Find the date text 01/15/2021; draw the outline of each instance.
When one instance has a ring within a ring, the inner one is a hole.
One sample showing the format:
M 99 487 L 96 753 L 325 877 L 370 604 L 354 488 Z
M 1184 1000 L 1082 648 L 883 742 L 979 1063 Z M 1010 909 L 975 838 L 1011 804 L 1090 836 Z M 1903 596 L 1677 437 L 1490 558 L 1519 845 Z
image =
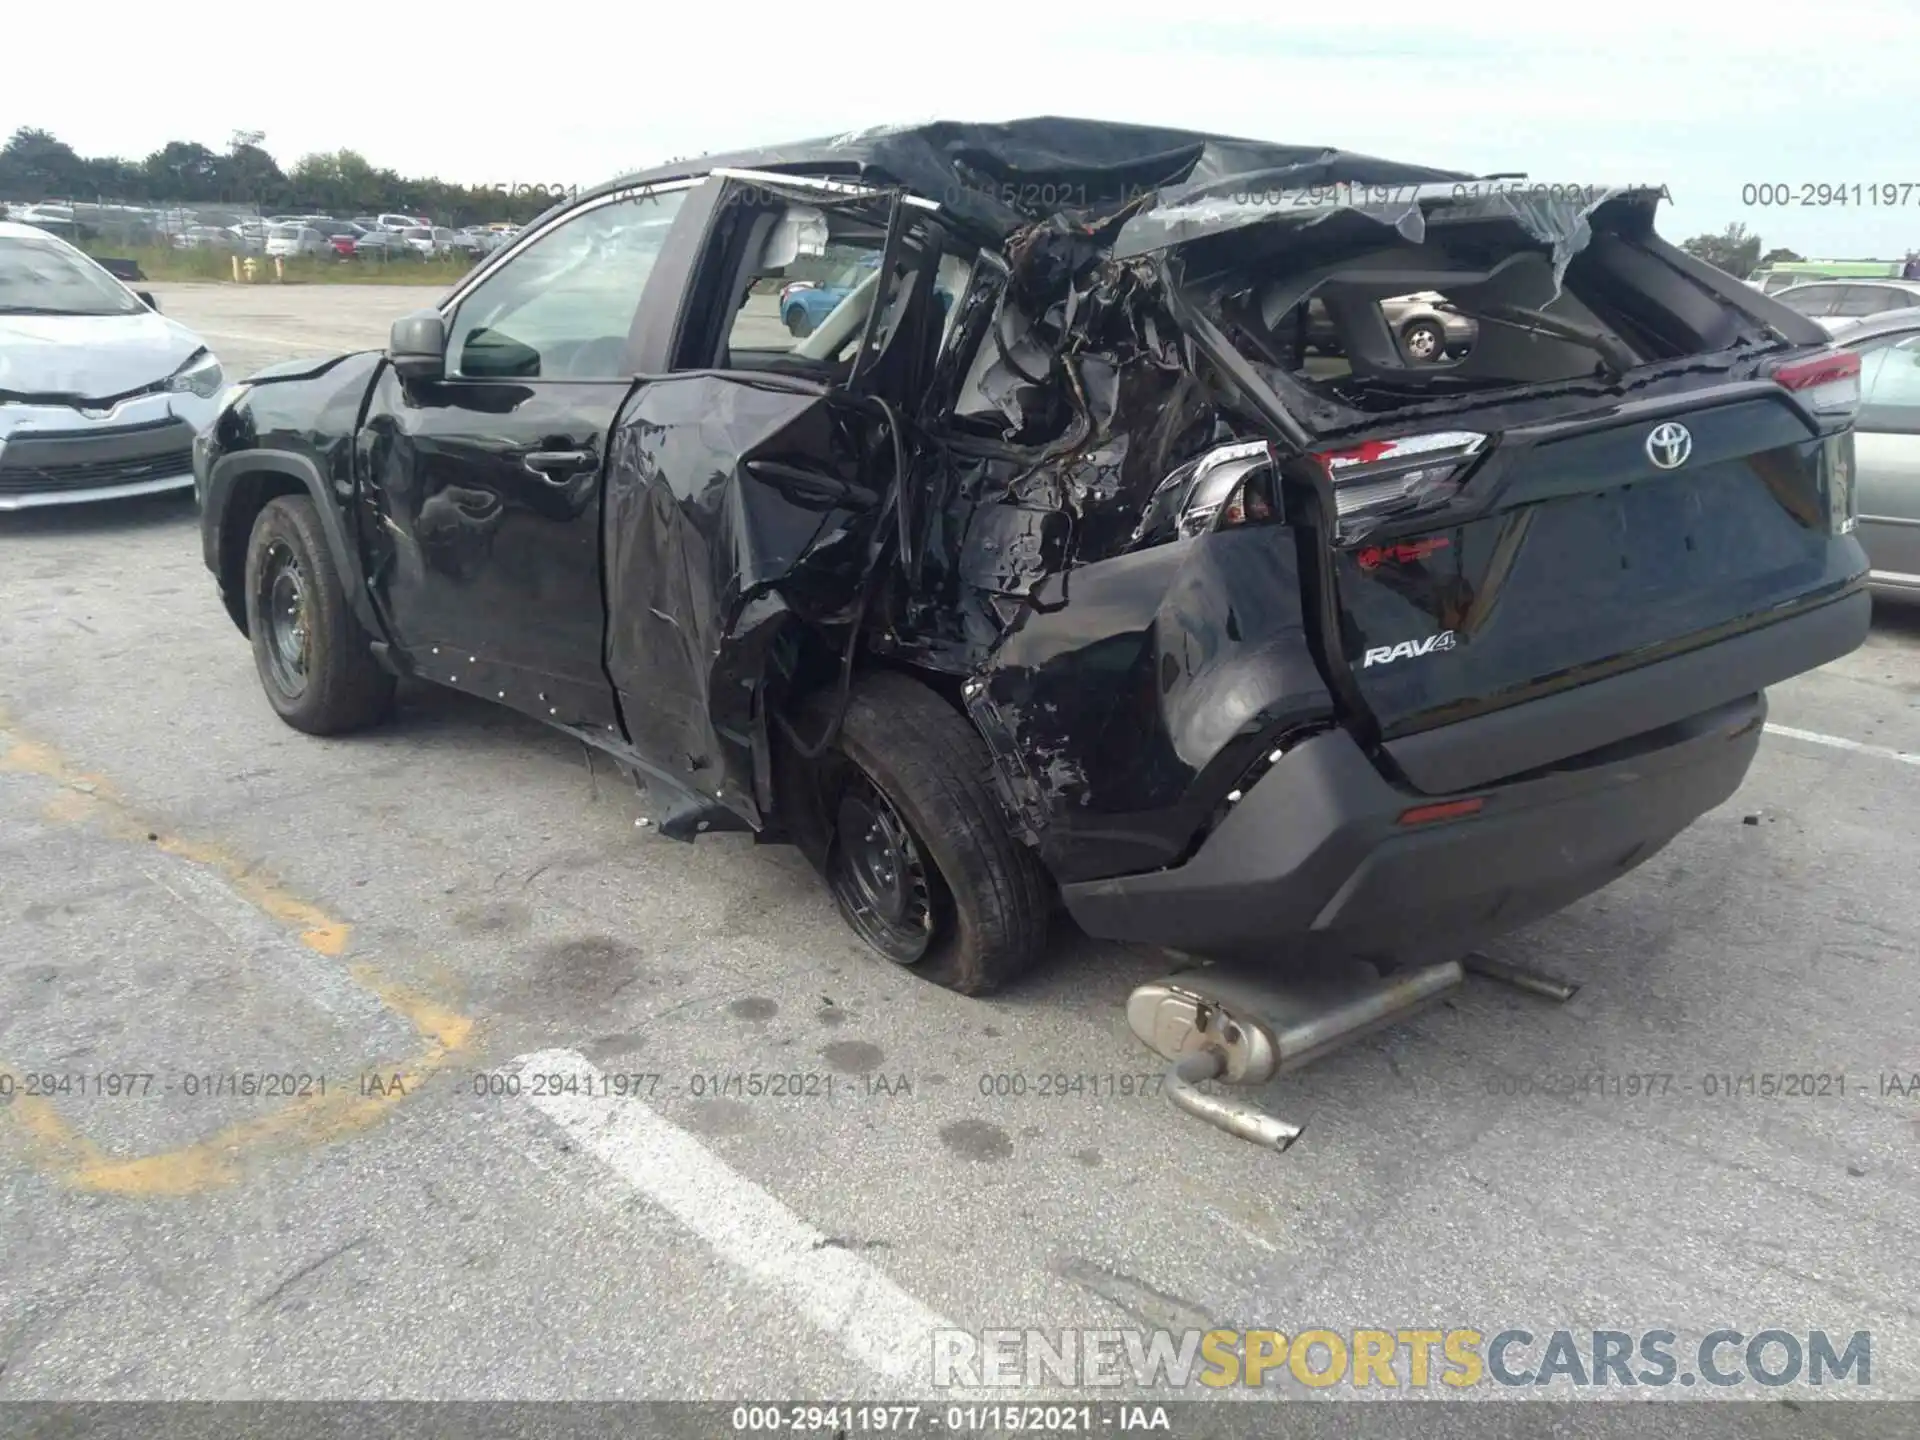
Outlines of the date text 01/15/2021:
M 352 1090 L 364 1095 L 395 1093 L 392 1086 L 405 1083 L 399 1074 L 368 1072 L 342 1077 L 310 1072 L 233 1070 L 169 1072 L 131 1070 L 91 1071 L 0 1071 L 0 1104 L 19 1099 L 89 1099 L 132 1100 L 177 1097 L 191 1100 L 229 1098 L 306 1099 Z
M 681 1096 L 695 1098 L 833 1099 L 847 1097 L 912 1097 L 913 1079 L 905 1074 L 778 1071 L 697 1071 L 675 1080 L 660 1072 L 577 1073 L 573 1072 L 493 1072 L 474 1072 L 470 1081 L 473 1095 L 490 1098 L 569 1096 L 579 1098 L 644 1100 Z
M 1593 1071 L 1489 1075 L 1483 1084 L 1487 1094 L 1509 1096 L 1536 1095 L 1558 1098 L 1660 1099 L 1693 1096 L 1708 1099 L 1845 1099 L 1851 1097 L 1920 1098 L 1920 1072 L 1908 1074 L 1891 1071 L 1863 1074 L 1824 1070 L 1778 1071 L 1711 1071 L 1688 1076 L 1670 1072 L 1613 1072 Z
M 1170 1431 L 1172 1423 L 1165 1407 L 1152 1404 L 1043 1404 L 997 1403 L 956 1405 L 791 1403 L 787 1404 L 745 1404 L 733 1407 L 731 1427 L 734 1433 L 918 1433 L 947 1432 L 960 1433 L 1018 1431 L 1057 1434 L 1089 1434 L 1099 1431 Z

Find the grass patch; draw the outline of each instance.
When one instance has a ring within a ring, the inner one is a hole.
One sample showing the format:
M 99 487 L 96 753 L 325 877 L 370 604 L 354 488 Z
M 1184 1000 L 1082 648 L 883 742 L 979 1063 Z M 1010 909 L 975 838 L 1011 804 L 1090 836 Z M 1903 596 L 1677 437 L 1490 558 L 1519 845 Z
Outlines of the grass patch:
M 440 258 L 379 260 L 351 258 L 326 259 L 314 258 L 286 259 L 281 262 L 285 284 L 383 284 L 425 286 L 451 286 L 471 271 L 474 262 L 462 256 Z M 208 249 L 185 250 L 153 246 L 132 247 L 116 246 L 110 241 L 90 241 L 83 247 L 94 255 L 135 261 L 145 278 L 155 281 L 233 281 L 232 252 Z M 254 283 L 279 284 L 272 258 L 257 255 L 239 258 L 254 260 Z

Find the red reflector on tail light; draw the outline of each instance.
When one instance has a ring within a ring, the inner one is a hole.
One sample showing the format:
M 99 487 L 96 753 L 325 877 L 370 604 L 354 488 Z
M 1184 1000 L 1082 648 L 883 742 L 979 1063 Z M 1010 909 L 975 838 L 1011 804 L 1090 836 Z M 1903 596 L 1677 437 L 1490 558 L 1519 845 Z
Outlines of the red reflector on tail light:
M 1465 817 L 1478 813 L 1483 807 L 1483 798 L 1475 797 L 1414 807 L 1403 812 L 1398 819 L 1399 824 L 1409 826 Z
M 1817 414 L 1841 413 L 1857 408 L 1860 398 L 1861 358 L 1851 350 L 1828 350 L 1809 358 L 1778 365 L 1771 372 L 1771 377 L 1784 388 L 1797 393 L 1810 410 Z
M 1355 537 L 1367 521 L 1417 511 L 1444 500 L 1456 490 L 1469 465 L 1479 457 L 1488 437 L 1480 432 L 1437 432 L 1369 442 L 1314 454 L 1333 485 L 1339 539 Z
M 1338 482 L 1367 472 L 1369 466 L 1383 470 L 1440 458 L 1455 460 L 1476 453 L 1487 437 L 1478 432 L 1434 432 L 1385 440 L 1366 441 L 1352 447 L 1316 452 L 1325 469 Z
M 1367 464 L 1390 456 L 1394 453 L 1398 442 L 1390 441 L 1369 441 L 1358 446 L 1337 450 L 1317 452 L 1329 470 L 1335 470 L 1349 464 Z
M 1838 351 L 1778 367 L 1772 377 L 1781 385 L 1791 390 L 1798 390 L 1849 377 L 1858 377 L 1862 369 L 1859 355 L 1851 351 Z

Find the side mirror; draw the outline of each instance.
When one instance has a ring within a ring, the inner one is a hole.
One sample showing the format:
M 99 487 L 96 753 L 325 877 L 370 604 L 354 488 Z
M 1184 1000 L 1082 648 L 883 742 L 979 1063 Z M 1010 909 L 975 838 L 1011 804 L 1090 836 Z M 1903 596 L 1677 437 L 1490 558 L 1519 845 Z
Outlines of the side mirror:
M 137 298 L 151 310 L 157 313 L 161 309 L 151 291 L 139 290 L 134 292 Z
M 404 382 L 437 381 L 445 376 L 447 336 L 445 318 L 436 310 L 415 311 L 395 321 L 391 327 L 388 351 L 389 358 Z

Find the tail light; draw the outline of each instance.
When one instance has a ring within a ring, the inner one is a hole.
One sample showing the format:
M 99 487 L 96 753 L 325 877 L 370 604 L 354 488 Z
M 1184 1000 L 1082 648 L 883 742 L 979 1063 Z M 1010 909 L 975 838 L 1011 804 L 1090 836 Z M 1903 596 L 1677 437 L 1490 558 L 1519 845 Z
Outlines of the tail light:
M 1273 454 L 1265 440 L 1220 446 L 1202 457 L 1194 466 L 1180 506 L 1177 527 L 1182 537 L 1275 517 L 1269 485 L 1249 485 L 1256 473 L 1270 479 Z
M 1849 429 L 1827 437 L 1822 443 L 1822 461 L 1825 479 L 1829 527 L 1832 534 L 1845 534 L 1853 532 L 1858 524 L 1854 482 L 1855 456 L 1853 431 Z
M 1367 442 L 1358 446 L 1314 453 L 1334 487 L 1338 539 L 1352 539 L 1367 521 L 1418 510 L 1450 495 L 1485 445 L 1487 436 L 1479 432 L 1440 432 Z
M 1849 415 L 1858 408 L 1861 396 L 1861 360 L 1857 352 L 1833 348 L 1809 358 L 1777 364 L 1771 369 L 1771 378 L 1784 388 L 1795 393 L 1804 405 L 1815 415 Z

